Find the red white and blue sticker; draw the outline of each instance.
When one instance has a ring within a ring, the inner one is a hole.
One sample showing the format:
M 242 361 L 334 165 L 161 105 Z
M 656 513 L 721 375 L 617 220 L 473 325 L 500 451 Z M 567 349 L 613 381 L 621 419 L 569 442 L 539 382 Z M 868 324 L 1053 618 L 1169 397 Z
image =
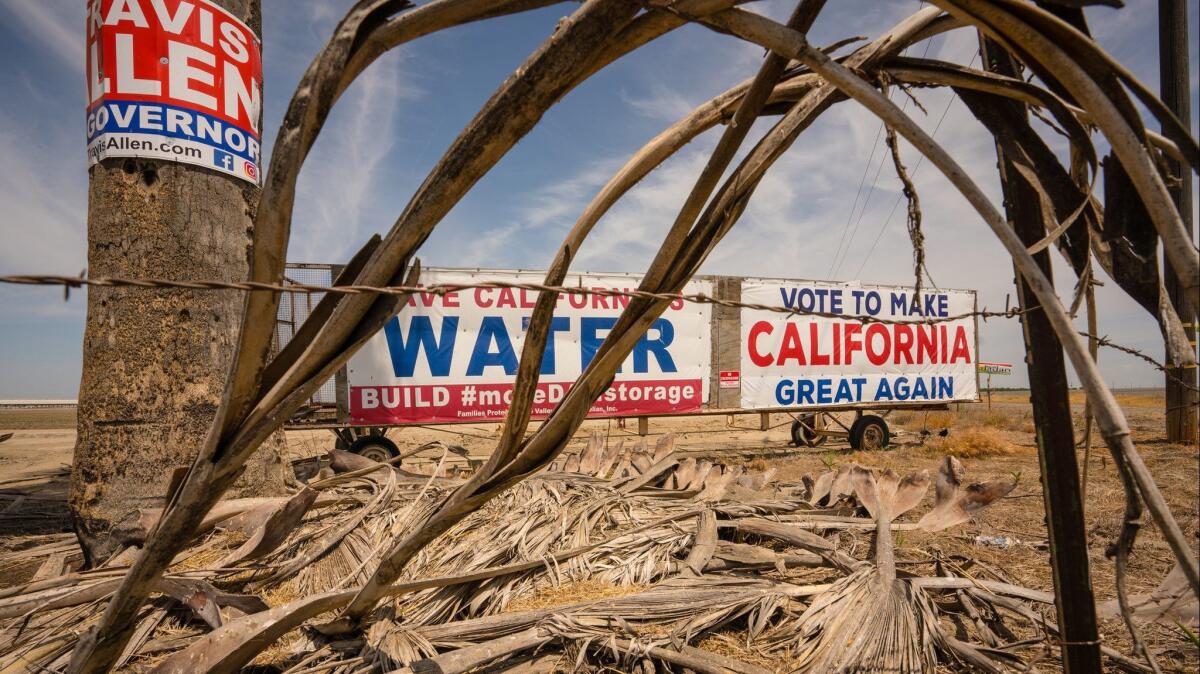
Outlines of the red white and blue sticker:
M 113 157 L 152 158 L 202 166 L 260 185 L 261 138 L 259 124 L 262 101 L 261 42 L 244 22 L 208 0 L 89 0 L 87 27 L 87 131 L 89 164 Z

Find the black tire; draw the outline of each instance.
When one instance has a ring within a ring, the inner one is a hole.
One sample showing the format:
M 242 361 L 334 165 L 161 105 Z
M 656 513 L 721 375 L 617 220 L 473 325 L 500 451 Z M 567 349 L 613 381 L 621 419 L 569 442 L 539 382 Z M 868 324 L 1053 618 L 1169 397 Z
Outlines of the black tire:
M 360 437 L 350 445 L 349 451 L 378 462 L 385 462 L 399 455 L 399 450 L 395 443 L 385 436 L 371 434 Z
M 820 445 L 826 440 L 827 436 L 814 432 L 817 422 L 817 416 L 815 415 L 805 415 L 799 420 L 794 421 L 791 427 L 791 437 L 793 445 L 798 447 L 802 446 L 811 447 L 815 447 Z
M 886 449 L 890 442 L 890 432 L 886 422 L 882 417 L 874 415 L 864 415 L 855 421 L 850 430 L 849 437 L 851 448 L 855 450 L 872 449 Z

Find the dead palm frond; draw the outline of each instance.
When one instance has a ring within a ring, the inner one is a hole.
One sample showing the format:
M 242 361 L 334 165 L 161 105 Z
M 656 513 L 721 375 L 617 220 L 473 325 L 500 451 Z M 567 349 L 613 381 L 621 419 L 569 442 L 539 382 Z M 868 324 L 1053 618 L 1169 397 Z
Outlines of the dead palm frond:
M 906 582 L 886 581 L 876 566 L 860 568 L 817 597 L 807 611 L 787 630 L 795 632 L 792 641 L 784 642 L 798 661 L 800 671 L 817 672 L 883 671 L 908 673 L 934 671 L 937 661 L 935 650 L 938 634 L 936 613 L 925 591 Z
M 874 519 L 812 509 L 784 489 L 759 492 L 754 506 L 735 500 L 701 501 L 698 490 L 669 489 L 694 478 L 694 465 L 671 461 L 670 447 L 658 447 L 660 459 L 642 474 L 650 479 L 631 491 L 632 479 L 546 471 L 513 487 L 470 515 L 416 556 L 398 583 L 387 588 L 391 599 L 355 649 L 327 649 L 319 631 L 298 642 L 308 667 L 347 666 L 390 669 L 435 663 L 451 672 L 474 666 L 484 657 L 519 661 L 551 647 L 566 657 L 626 666 L 634 655 L 705 671 L 756 671 L 753 666 L 693 648 L 703 637 L 736 624 L 756 648 L 787 651 L 807 671 L 830 671 L 846 664 L 898 663 L 900 671 L 957 658 L 986 667 L 1005 660 L 985 648 L 953 639 L 938 627 L 937 593 L 986 592 L 977 602 L 990 611 L 992 596 L 1047 602 L 1053 597 L 1006 584 L 957 578 L 897 578 L 890 557 L 890 528 L 909 525 L 890 522 L 919 503 L 930 481 L 923 472 L 904 477 L 849 468 L 853 494 L 842 501 L 850 508 L 864 508 Z M 416 489 L 397 488 L 400 472 L 384 466 L 354 469 L 308 487 L 322 494 L 285 502 L 315 502 L 272 552 L 235 561 L 231 568 L 197 569 L 165 578 L 164 599 L 139 613 L 137 634 L 122 659 L 169 655 L 157 672 L 235 672 L 270 643 L 317 616 L 346 606 L 386 541 L 437 507 L 443 493 L 432 476 Z M 86 586 L 40 581 L 0 599 L 0 605 L 23 611 L 6 662 L 24 661 L 51 668 L 65 664 L 72 643 L 51 638 L 69 624 L 89 626 L 100 619 L 101 600 L 119 583 L 119 572 L 82 573 Z M 651 588 L 630 595 L 515 613 L 505 612 L 516 601 L 573 581 Z M 878 533 L 874 560 L 855 560 L 817 532 L 873 525 Z M 231 525 L 196 543 L 215 564 L 253 539 Z M 757 575 L 787 569 L 821 569 L 837 577 L 832 584 L 797 586 Z M 944 493 L 930 513 L 944 506 L 966 481 L 962 465 L 947 458 L 938 477 Z M 251 588 L 271 597 L 300 597 L 269 608 L 255 597 L 218 590 L 213 584 Z M 162 612 L 172 600 L 191 606 L 193 618 L 180 623 Z M 602 449 L 593 442 L 588 466 L 603 473 Z M 274 515 L 258 513 L 246 522 L 285 521 L 278 504 Z M 713 463 L 704 479 L 726 480 L 724 466 Z M 859 639 L 851 650 L 830 647 L 841 639 Z M 313 559 L 306 568 L 291 569 L 296 558 Z M 782 551 L 752 543 L 772 540 Z M 765 476 L 750 473 L 748 482 L 765 482 Z
M 848 468 L 816 480 L 805 504 L 796 492 L 743 481 L 738 467 L 676 462 L 669 447 L 618 453 L 600 445 L 555 462 L 635 344 L 736 223 L 765 174 L 816 119 L 838 102 L 852 100 L 878 116 L 950 179 L 1006 248 L 1071 360 L 1134 503 L 1144 501 L 1193 591 L 1200 586 L 1196 557 L 1133 443 L 1125 420 L 1062 303 L 1020 238 L 955 159 L 877 89 L 891 79 L 1000 96 L 1045 109 L 1068 135 L 1082 175 L 1078 180 L 1029 138 L 1008 145 L 1031 156 L 1026 177 L 1041 185 L 1052 225 L 1040 243 L 1064 249 L 1079 273 L 1095 240 L 1106 241 L 1102 214 L 1090 197 L 1097 164 L 1088 126 L 1102 131 L 1171 264 L 1184 281 L 1186 302 L 1200 307 L 1200 257 L 1156 167 L 1159 151 L 1200 166 L 1200 150 L 1187 128 L 1094 41 L 1036 4 L 1009 0 L 938 0 L 842 58 L 813 47 L 805 37 L 825 2 L 800 1 L 786 25 L 735 8 L 737 0 L 586 0 L 497 90 L 447 150 L 385 236 L 369 240 L 336 280 L 339 285 L 417 284 L 416 251 L 450 210 L 567 93 L 614 60 L 693 20 L 771 50 L 754 77 L 688 115 L 634 155 L 585 210 L 548 267 L 547 283 L 561 282 L 594 224 L 632 186 L 708 127 L 729 121 L 640 286 L 661 299 L 632 299 L 590 364 L 547 420 L 526 437 L 527 423 L 556 299 L 552 292 L 539 295 L 524 345 L 511 409 L 490 458 L 465 480 L 415 477 L 367 466 L 311 495 L 229 509 L 219 501 L 253 451 L 403 305 L 404 296 L 328 293 L 285 350 L 267 359 L 278 294 L 250 293 L 223 402 L 198 457 L 161 513 L 144 513 L 129 568 L 117 576 L 81 576 L 67 585 L 76 599 L 55 595 L 62 586 L 29 588 L 1 599 L 13 608 L 40 592 L 54 595 L 21 633 L 40 635 L 2 652 L 41 665 L 91 674 L 107 671 L 159 623 L 145 602 L 185 576 L 267 590 L 294 583 L 307 598 L 225 623 L 172 661 L 176 672 L 202 661 L 213 671 L 229 671 L 246 662 L 275 637 L 323 611 L 343 612 L 326 630 L 360 635 L 383 599 L 414 593 L 396 604 L 430 622 L 490 613 L 557 574 L 606 574 L 617 583 L 657 580 L 677 566 L 705 515 L 745 520 L 740 526 L 792 546 L 803 553 L 848 570 L 849 563 L 803 535 L 802 519 L 774 528 L 751 519 L 841 503 L 865 506 L 876 522 L 876 561 L 849 574 L 820 606 L 840 605 L 837 596 L 875 596 L 880 611 L 862 616 L 914 640 L 903 647 L 867 641 L 850 657 L 922 668 L 939 648 L 987 669 L 993 659 L 929 630 L 925 584 L 896 578 L 890 552 L 892 522 L 921 478 L 905 483 Z M 435 0 L 417 8 L 403 0 L 357 0 L 308 68 L 284 116 L 255 223 L 249 281 L 274 284 L 282 277 L 298 172 L 341 93 L 381 54 L 404 43 L 456 25 L 545 6 L 546 0 Z M 1037 77 L 1021 84 L 974 70 L 898 58 L 912 44 L 963 26 L 981 30 Z M 962 486 L 951 465 L 923 527 L 938 528 L 960 522 L 1005 485 Z M 533 573 L 532 555 L 555 556 L 654 522 L 656 529 L 623 552 L 601 546 L 573 555 L 566 569 Z M 805 661 L 836 666 L 826 635 L 844 630 L 828 610 L 807 609 Z M 1159 319 L 1171 351 L 1182 353 L 1177 315 L 1162 309 L 1158 285 L 1122 280 Z M 737 558 L 709 540 L 687 567 L 694 574 Z M 541 625 L 528 639 L 584 640 L 579 653 L 594 653 L 594 642 L 561 627 L 556 633 Z M 781 116 L 738 162 L 733 162 L 759 116 Z M 529 519 L 492 528 L 485 515 L 505 505 Z M 1163 135 L 1148 133 L 1132 101 L 1140 101 L 1163 125 Z M 74 637 L 52 634 L 67 621 L 87 632 L 69 656 Z M 441 565 L 468 575 L 421 585 Z M 641 641 L 618 635 L 612 648 L 629 654 Z M 1121 246 L 1094 253 L 1115 268 Z M 428 653 L 421 641 L 395 652 Z M 555 472 L 528 480 L 550 465 Z
M 816 597 L 799 619 L 776 626 L 768 640 L 772 649 L 786 649 L 796 658 L 798 671 L 811 672 L 883 671 L 905 673 L 930 672 L 936 668 L 939 651 L 971 659 L 973 665 L 1000 672 L 1000 666 L 968 645 L 960 645 L 942 630 L 938 617 L 939 611 L 923 585 L 910 579 L 897 577 L 892 535 L 892 520 L 920 504 L 930 483 L 927 472 L 910 474 L 902 479 L 890 470 L 877 475 L 856 465 L 848 471 L 856 500 L 873 517 L 876 541 L 873 563 L 861 564 Z M 947 456 L 939 472 L 937 505 L 916 526 L 924 528 L 950 526 L 966 520 L 960 486 L 964 473 L 961 463 Z M 971 511 L 982 509 L 1013 488 L 972 490 Z M 963 514 L 959 520 L 948 513 Z
M 922 589 L 897 580 L 890 524 L 893 519 L 919 502 L 928 484 L 927 476 L 911 475 L 905 478 L 903 489 L 893 474 L 886 474 L 879 482 L 871 472 L 854 465 L 849 474 L 857 500 L 873 515 L 876 525 L 876 543 L 874 564 L 860 566 L 817 597 L 796 622 L 792 639 L 778 643 L 787 644 L 796 655 L 802 671 L 827 672 L 871 671 L 908 672 L 933 671 L 936 661 L 935 648 L 939 634 L 936 615 L 932 602 Z

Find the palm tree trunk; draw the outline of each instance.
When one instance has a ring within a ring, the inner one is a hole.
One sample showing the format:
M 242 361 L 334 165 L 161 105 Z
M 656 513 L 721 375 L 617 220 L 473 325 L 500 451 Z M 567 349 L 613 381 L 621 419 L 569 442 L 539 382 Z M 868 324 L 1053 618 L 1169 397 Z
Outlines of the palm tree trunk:
M 82 376 L 79 393 L 78 424 L 69 498 L 73 524 L 90 564 L 97 564 L 145 535 L 138 523 L 138 509 L 161 507 L 174 469 L 190 465 L 212 422 L 223 391 L 243 310 L 243 292 L 91 287 L 88 293 Z M 240 179 L 193 165 L 149 159 L 116 157 L 100 161 L 90 171 L 88 213 L 88 266 L 90 275 L 145 278 L 244 280 L 260 188 Z M 241 479 L 241 491 L 261 495 L 281 492 L 287 465 L 281 460 L 282 433 L 265 445 Z M 261 25 L 260 0 L 217 0 L 257 32 Z

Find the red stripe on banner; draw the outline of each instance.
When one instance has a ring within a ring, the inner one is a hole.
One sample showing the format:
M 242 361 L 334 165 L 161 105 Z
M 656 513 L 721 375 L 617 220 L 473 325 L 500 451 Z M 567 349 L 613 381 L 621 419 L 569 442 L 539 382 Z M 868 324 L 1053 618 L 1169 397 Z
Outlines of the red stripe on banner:
M 350 415 L 353 424 L 383 424 L 481 422 L 497 421 L 506 418 L 511 404 L 513 384 L 450 384 L 446 385 L 384 386 L 351 386 Z M 642 416 L 699 411 L 702 404 L 702 382 L 698 379 L 681 380 L 641 380 L 616 382 L 600 396 L 589 412 L 590 417 Z M 547 417 L 570 388 L 571 383 L 542 382 L 538 384 L 532 415 L 535 420 Z

